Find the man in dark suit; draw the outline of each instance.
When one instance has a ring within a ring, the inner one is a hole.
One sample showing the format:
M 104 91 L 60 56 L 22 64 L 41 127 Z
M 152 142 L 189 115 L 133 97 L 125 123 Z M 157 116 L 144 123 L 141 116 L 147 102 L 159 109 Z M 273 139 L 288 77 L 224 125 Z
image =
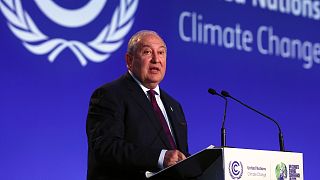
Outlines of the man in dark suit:
M 145 171 L 157 171 L 161 169 L 175 164 L 184 159 L 188 153 L 187 136 L 187 125 L 181 105 L 158 86 L 164 77 L 166 69 L 166 61 L 167 49 L 163 40 L 156 32 L 150 31 L 140 31 L 131 37 L 126 55 L 126 61 L 128 72 L 117 80 L 106 84 L 95 90 L 91 98 L 87 120 L 88 152 L 88 169 L 87 180 L 135 179 L 145 179 Z

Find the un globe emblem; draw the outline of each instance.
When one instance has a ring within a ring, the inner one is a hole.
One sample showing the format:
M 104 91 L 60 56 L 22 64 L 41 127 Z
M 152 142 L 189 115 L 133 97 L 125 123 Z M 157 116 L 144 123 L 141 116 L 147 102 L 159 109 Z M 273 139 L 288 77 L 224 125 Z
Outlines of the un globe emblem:
M 123 43 L 123 39 L 130 30 L 134 22 L 134 15 L 137 9 L 138 4 L 138 0 L 120 0 L 112 15 L 111 22 L 105 25 L 93 39 L 86 42 L 81 41 L 76 39 L 72 40 L 68 40 L 61 38 L 53 38 L 45 34 L 35 23 L 28 13 L 23 8 L 21 0 L 0 0 L 0 8 L 8 23 L 8 27 L 15 36 L 22 41 L 23 46 L 32 53 L 36 55 L 47 55 L 49 62 L 54 62 L 60 53 L 69 48 L 83 67 L 87 65 L 89 61 L 97 63 L 103 62 L 109 58 L 111 54 L 120 48 Z M 99 14 L 107 3 L 107 0 L 92 0 L 82 7 L 76 10 L 69 10 L 59 6 L 52 1 L 35 0 L 35 2 L 41 11 L 51 20 L 58 25 L 68 28 L 77 28 L 86 25 L 94 20 Z M 83 18 L 78 18 L 80 13 Z

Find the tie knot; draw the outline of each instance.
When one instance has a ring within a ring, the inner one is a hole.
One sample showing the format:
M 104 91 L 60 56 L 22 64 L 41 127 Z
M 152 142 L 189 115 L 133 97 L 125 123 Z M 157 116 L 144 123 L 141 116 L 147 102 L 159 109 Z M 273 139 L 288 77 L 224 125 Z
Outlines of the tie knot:
M 148 92 L 149 96 L 151 97 L 155 97 L 156 92 L 154 90 L 150 89 Z

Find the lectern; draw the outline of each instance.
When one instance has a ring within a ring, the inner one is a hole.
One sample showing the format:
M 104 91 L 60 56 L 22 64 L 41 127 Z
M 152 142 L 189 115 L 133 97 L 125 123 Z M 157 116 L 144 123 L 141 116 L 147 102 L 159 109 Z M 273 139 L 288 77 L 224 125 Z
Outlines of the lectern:
M 204 180 L 280 180 L 303 180 L 303 157 L 302 153 L 259 150 L 232 148 L 221 148 L 209 147 L 172 166 L 155 173 L 146 173 L 146 175 L 150 180 L 169 179 L 181 180 L 185 179 Z

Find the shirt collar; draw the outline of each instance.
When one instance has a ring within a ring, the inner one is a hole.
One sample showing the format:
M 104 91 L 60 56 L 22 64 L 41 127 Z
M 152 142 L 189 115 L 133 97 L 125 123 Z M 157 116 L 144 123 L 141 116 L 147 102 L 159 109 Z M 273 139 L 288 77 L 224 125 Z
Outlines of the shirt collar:
M 147 93 L 150 89 L 144 86 L 143 85 L 133 74 L 129 69 L 128 71 L 129 73 L 138 84 L 142 89 L 147 96 Z M 156 95 L 160 95 L 160 89 L 158 84 L 153 90 L 156 92 Z

